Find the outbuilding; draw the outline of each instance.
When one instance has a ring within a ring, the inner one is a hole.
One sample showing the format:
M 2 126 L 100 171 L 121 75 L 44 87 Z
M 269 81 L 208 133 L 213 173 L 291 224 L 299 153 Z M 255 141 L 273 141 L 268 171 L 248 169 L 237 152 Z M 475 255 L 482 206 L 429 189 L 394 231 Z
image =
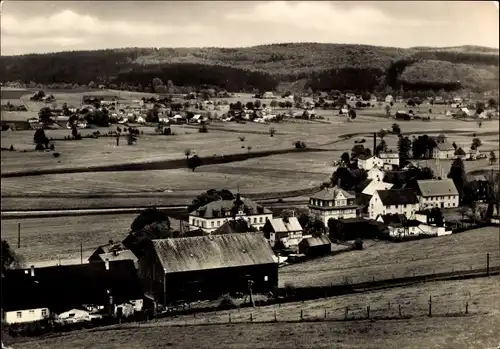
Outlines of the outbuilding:
M 304 254 L 308 256 L 314 256 L 314 257 L 326 255 L 331 252 L 331 241 L 326 235 L 322 235 L 317 237 L 312 237 L 304 239 L 299 243 L 299 253 Z

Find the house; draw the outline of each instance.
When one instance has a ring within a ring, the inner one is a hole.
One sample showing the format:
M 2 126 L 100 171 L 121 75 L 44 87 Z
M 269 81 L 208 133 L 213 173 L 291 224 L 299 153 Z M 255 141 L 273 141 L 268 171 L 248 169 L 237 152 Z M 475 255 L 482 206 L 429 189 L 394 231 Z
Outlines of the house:
M 75 308 L 62 313 L 57 316 L 56 321 L 56 322 L 63 323 L 76 323 L 80 322 L 91 321 L 91 320 L 93 316 L 92 316 L 90 311 L 85 309 L 79 309 Z
M 410 189 L 391 189 L 387 190 L 377 190 L 370 200 L 369 206 L 368 208 L 369 218 L 375 219 L 380 215 L 391 214 L 405 214 L 407 218 L 411 218 L 419 207 L 419 200 L 415 193 Z
M 478 149 L 474 149 L 470 148 L 467 152 L 466 159 L 475 160 L 479 159 L 481 154 L 479 150 Z
M 273 93 L 274 92 L 268 91 L 266 92 L 264 92 L 264 94 L 262 96 L 263 99 L 270 99 L 275 98 L 275 97 Z
M 374 193 L 378 190 L 386 190 L 391 189 L 394 185 L 394 184 L 381 181 L 377 181 L 373 180 L 362 190 L 358 203 L 364 207 L 367 208 L 372 197 Z
M 387 163 L 388 165 L 399 166 L 400 165 L 399 154 L 398 152 L 392 152 L 391 150 L 386 152 L 381 152 L 378 154 L 378 158 L 380 158 L 385 166 Z
M 473 115 L 473 111 L 472 113 L 468 108 L 465 107 L 461 107 L 463 108 L 460 108 L 461 112 L 468 117 L 471 117 Z
M 418 227 L 420 223 L 414 219 L 408 220 L 404 214 L 387 214 L 383 215 L 379 215 L 376 220 L 382 223 L 386 226 L 387 231 L 386 231 L 389 237 L 396 238 L 418 235 L 419 230 Z
M 453 159 L 455 156 L 455 149 L 452 144 L 445 140 L 444 142 L 440 143 L 438 143 L 436 147 L 433 150 L 433 158 L 436 159 Z
M 252 226 L 258 229 L 262 229 L 267 219 L 272 219 L 272 212 L 261 205 L 249 199 L 244 198 L 237 194 L 236 200 L 219 200 L 211 202 L 206 205 L 199 208 L 189 214 L 189 225 L 190 229 L 200 228 L 209 233 L 214 231 L 227 221 L 241 218 L 246 220 Z
M 114 251 L 107 253 L 99 254 L 98 257 L 102 263 L 107 261 L 111 263 L 118 261 L 125 260 L 129 260 L 133 261 L 136 268 L 138 267 L 138 259 L 131 250 L 123 250 L 119 251 L 115 250 Z
M 357 207 L 355 203 L 356 196 L 338 187 L 333 188 L 326 188 L 310 197 L 309 204 L 308 206 L 310 211 L 314 216 L 318 216 L 327 227 L 329 219 L 355 218 L 357 215 L 356 211 Z
M 442 236 L 453 234 L 451 230 L 446 230 L 445 220 L 443 216 L 442 223 L 438 224 L 439 223 L 435 221 L 435 217 L 429 209 L 421 210 L 415 212 L 415 220 L 419 221 L 418 229 L 417 233 L 421 235 Z
M 120 242 L 114 242 L 113 240 L 109 240 L 108 244 L 102 245 L 97 247 L 97 248 L 88 259 L 89 264 L 90 263 L 95 262 L 103 262 L 103 261 L 99 256 L 99 255 L 109 253 L 115 251 L 120 251 L 128 249 Z
M 137 304 L 137 310 L 142 309 L 143 293 L 134 264 L 131 260 L 125 260 L 112 263 L 92 263 L 76 265 L 55 266 L 42 268 L 18 269 L 5 271 L 2 281 L 2 299 L 4 319 L 7 323 L 14 323 L 31 322 L 41 320 L 52 314 L 57 315 L 72 309 L 79 309 L 84 306 L 91 305 L 106 307 L 124 302 L 133 301 Z
M 412 118 L 410 114 L 405 111 L 403 111 L 399 110 L 401 111 L 397 111 L 395 115 L 395 119 L 400 120 L 411 120 Z
M 389 94 L 389 96 L 388 94 L 385 98 L 385 102 L 388 103 L 394 102 L 394 100 L 393 96 Z
M 211 233 L 211 235 L 232 234 L 238 234 L 251 232 L 255 232 L 258 230 L 253 227 L 245 220 L 240 218 L 235 220 L 230 220 L 221 225 L 221 226 Z M 200 237 L 207 234 L 201 234 Z
M 475 198 L 477 201 L 481 201 L 485 202 L 488 198 L 489 190 L 489 185 L 488 181 L 485 176 L 474 176 L 469 180 L 469 184 L 473 192 L 474 192 Z
M 431 208 L 435 207 L 442 208 L 449 208 L 458 207 L 459 203 L 459 194 L 452 179 L 443 179 L 439 180 L 416 180 L 418 192 L 417 193 L 422 209 Z
M 146 297 L 154 301 L 166 305 L 179 300 L 190 301 L 216 299 L 222 294 L 227 293 L 241 292 L 248 294 L 250 285 L 252 293 L 267 293 L 278 285 L 278 264 L 275 260 L 273 251 L 262 233 L 243 233 L 208 236 L 154 240 L 149 244 L 147 253 L 139 261 L 139 276 L 144 284 Z
M 308 256 L 316 257 L 326 255 L 331 252 L 331 242 L 327 235 L 322 235 L 318 237 L 313 237 L 302 239 L 299 244 L 299 253 L 304 254 Z
M 374 167 L 383 168 L 383 164 L 384 164 L 383 160 L 376 156 L 371 155 L 367 156 L 362 155 L 357 157 L 357 161 L 358 167 L 367 171 L 371 170 Z
M 372 180 L 375 181 L 382 181 L 386 173 L 376 166 L 375 166 L 367 172 L 367 178 Z
M 303 238 L 303 229 L 298 221 L 297 217 L 288 217 L 286 218 L 274 218 L 267 220 L 263 228 L 264 235 L 269 242 L 273 248 L 279 240 L 284 248 L 296 247 Z

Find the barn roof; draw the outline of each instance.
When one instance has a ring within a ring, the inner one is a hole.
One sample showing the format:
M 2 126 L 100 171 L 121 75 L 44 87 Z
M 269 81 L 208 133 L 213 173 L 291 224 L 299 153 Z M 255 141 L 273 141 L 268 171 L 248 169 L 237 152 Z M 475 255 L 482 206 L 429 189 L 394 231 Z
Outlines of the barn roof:
M 366 195 L 373 196 L 374 193 L 379 190 L 386 190 L 391 189 L 394 185 L 395 184 L 379 181 L 373 181 L 361 192 Z
M 417 180 L 417 183 L 421 196 L 425 197 L 440 196 L 454 196 L 459 195 L 454 183 L 452 179 L 443 179 L 439 180 Z
M 452 144 L 445 140 L 444 142 L 440 143 L 437 144 L 437 149 L 441 151 L 446 151 L 455 150 L 455 149 Z
M 289 217 L 288 219 L 280 218 L 274 218 L 269 220 L 274 232 L 278 234 L 280 233 L 284 233 L 302 231 L 302 228 L 297 218 L 298 217 Z
M 242 219 L 238 219 L 234 220 L 229 220 L 223 224 L 213 232 L 212 231 L 211 235 L 231 234 L 235 234 L 247 233 L 251 231 L 256 228 L 251 228 L 246 220 Z
M 137 267 L 138 258 L 137 260 L 137 258 L 132 251 L 128 250 L 122 250 L 120 251 L 115 251 L 108 253 L 98 254 L 99 257 L 103 262 L 107 260 L 111 262 L 119 261 L 124 260 L 132 260 Z
M 322 235 L 318 237 L 314 237 L 303 239 L 300 244 L 304 244 L 310 247 L 313 247 L 325 245 L 331 245 L 331 242 L 327 235 Z
M 255 265 L 276 263 L 273 257 L 274 253 L 262 233 L 243 233 L 241 234 L 230 234 L 210 236 L 153 240 L 153 247 L 166 273 L 174 273 L 192 271 Z
M 413 190 L 409 189 L 391 189 L 389 190 L 378 190 L 377 192 L 384 206 L 397 205 L 412 204 L 416 204 L 419 202 L 417 197 Z

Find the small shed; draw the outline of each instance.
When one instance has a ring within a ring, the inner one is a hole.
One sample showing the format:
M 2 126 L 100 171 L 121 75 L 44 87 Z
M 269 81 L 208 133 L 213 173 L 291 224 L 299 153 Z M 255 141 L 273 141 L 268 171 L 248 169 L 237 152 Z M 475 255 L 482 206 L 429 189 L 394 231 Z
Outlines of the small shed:
M 331 253 L 331 242 L 329 238 L 325 235 L 320 235 L 322 236 L 302 239 L 299 245 L 299 253 L 304 254 L 308 256 L 322 256 Z

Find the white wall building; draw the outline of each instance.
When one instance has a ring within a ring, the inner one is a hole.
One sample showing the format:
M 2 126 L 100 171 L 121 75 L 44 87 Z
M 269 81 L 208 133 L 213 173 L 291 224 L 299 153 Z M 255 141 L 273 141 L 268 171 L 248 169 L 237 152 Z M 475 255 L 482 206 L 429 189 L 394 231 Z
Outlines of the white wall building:
M 417 195 L 418 195 L 422 210 L 423 209 L 436 207 L 441 208 L 449 208 L 458 207 L 459 203 L 459 194 L 452 179 L 443 179 L 439 180 L 417 180 L 418 191 Z
M 371 219 L 376 219 L 379 215 L 394 214 L 404 214 L 409 220 L 419 208 L 419 201 L 417 195 L 410 189 L 391 189 L 389 190 L 379 190 L 374 193 L 370 200 L 368 210 L 370 220 Z
M 21 323 L 25 323 L 38 321 L 42 320 L 50 315 L 49 308 L 36 308 L 32 309 L 20 309 L 13 311 L 4 311 L 4 319 L 7 324 Z
M 222 200 L 214 201 L 197 209 L 189 214 L 189 229 L 201 229 L 207 233 L 211 233 L 228 221 L 236 219 L 244 219 L 252 226 L 258 229 L 262 228 L 268 219 L 272 219 L 273 215 L 271 211 L 251 200 L 239 196 L 238 193 L 236 200 Z
M 380 152 L 378 155 L 379 158 L 382 159 L 383 163 L 386 164 L 397 166 L 399 166 L 400 162 L 399 158 L 399 154 L 400 153 L 388 151 L 390 152 Z
M 455 156 L 455 149 L 449 142 L 445 141 L 442 143 L 438 143 L 436 147 L 433 151 L 433 158 L 436 159 L 453 159 Z
M 296 247 L 303 238 L 303 229 L 298 221 L 297 217 L 290 217 L 286 218 L 274 218 L 267 221 L 263 228 L 264 235 L 269 242 L 272 248 L 275 246 L 276 242 L 281 241 L 285 248 Z
M 385 175 L 385 172 L 379 168 L 378 167 L 374 167 L 368 171 L 367 172 L 367 178 L 372 180 L 381 182 L 383 179 Z
M 356 218 L 357 214 L 356 212 L 357 206 L 355 203 L 355 195 L 352 194 L 338 187 L 326 188 L 310 197 L 309 204 L 308 206 L 312 214 L 319 217 L 327 227 L 329 219 L 339 219 Z

